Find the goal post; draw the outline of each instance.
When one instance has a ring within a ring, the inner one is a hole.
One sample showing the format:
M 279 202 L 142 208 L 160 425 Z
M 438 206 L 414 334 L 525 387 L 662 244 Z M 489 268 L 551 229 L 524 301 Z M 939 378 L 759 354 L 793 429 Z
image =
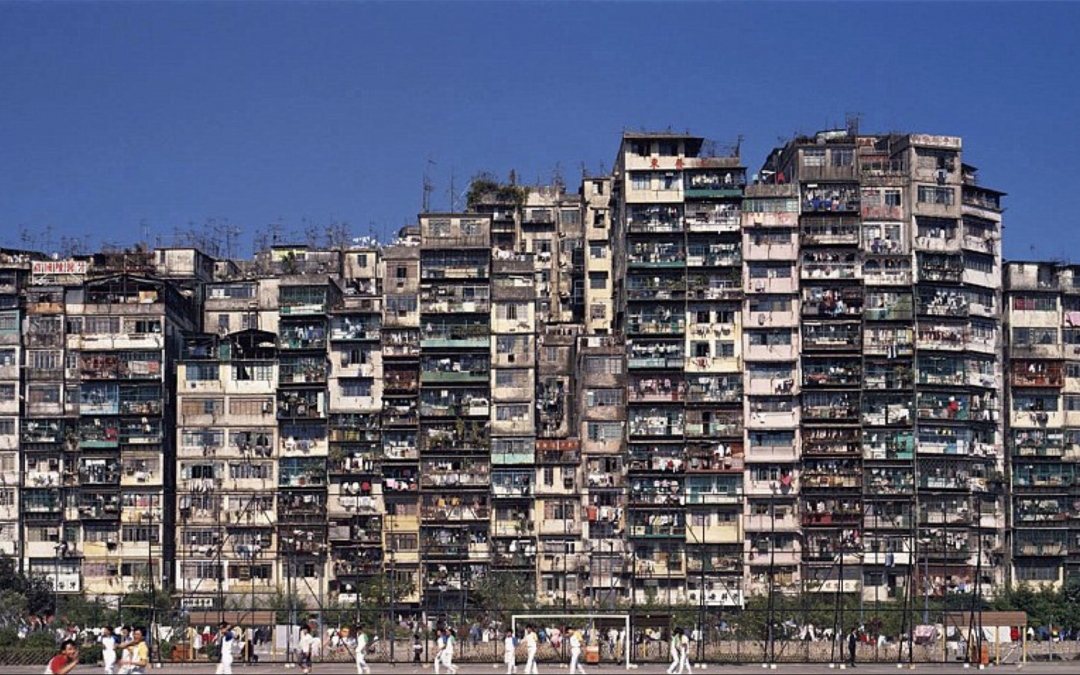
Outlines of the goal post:
M 600 621 L 608 622 L 617 621 L 623 625 L 623 652 L 626 668 L 631 669 L 631 656 L 633 644 L 633 636 L 631 632 L 630 614 L 555 614 L 513 614 L 511 618 L 511 628 L 516 637 L 518 626 L 532 624 L 538 628 L 542 622 L 554 620 L 560 621 L 560 625 L 569 625 L 576 628 L 590 628 Z

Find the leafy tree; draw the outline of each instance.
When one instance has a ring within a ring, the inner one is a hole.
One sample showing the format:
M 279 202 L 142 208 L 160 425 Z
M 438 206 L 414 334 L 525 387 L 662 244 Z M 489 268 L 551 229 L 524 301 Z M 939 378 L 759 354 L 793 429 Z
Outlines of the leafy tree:
M 43 615 L 55 611 L 55 596 L 52 584 L 43 577 L 37 576 L 27 576 L 18 570 L 14 559 L 7 557 L 0 557 L 0 592 L 8 591 L 22 597 L 21 603 L 15 596 L 9 595 L 4 599 L 15 603 L 14 607 L 6 602 L 0 606 L 0 621 L 7 615 L 14 614 L 18 619 L 25 613 Z M 17 614 L 13 613 L 15 609 L 19 610 Z

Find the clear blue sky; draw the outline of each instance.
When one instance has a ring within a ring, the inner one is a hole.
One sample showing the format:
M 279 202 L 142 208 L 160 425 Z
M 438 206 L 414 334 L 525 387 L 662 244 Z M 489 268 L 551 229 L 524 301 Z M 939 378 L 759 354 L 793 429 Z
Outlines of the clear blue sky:
M 349 223 L 354 235 L 392 232 L 420 211 L 423 174 L 430 158 L 436 208 L 448 208 L 451 174 L 462 192 L 469 176 L 486 169 L 503 178 L 514 168 L 523 183 L 548 182 L 557 164 L 572 186 L 583 169 L 610 168 L 623 128 L 678 128 L 731 144 L 742 133 L 744 161 L 754 170 L 779 139 L 842 122 L 847 111 L 861 112 L 863 131 L 913 131 L 964 136 L 965 161 L 979 166 L 982 183 L 1008 192 L 1006 256 L 1080 258 L 1080 228 L 1075 227 L 1075 167 L 1080 156 L 1080 4 L 932 3 L 491 3 L 6 3 L 0 13 L 0 243 L 18 245 L 20 225 L 59 236 L 89 234 L 94 242 L 134 243 L 145 228 L 168 244 L 174 229 L 213 218 L 243 227 L 246 236 L 276 220 L 287 231 L 336 221 Z

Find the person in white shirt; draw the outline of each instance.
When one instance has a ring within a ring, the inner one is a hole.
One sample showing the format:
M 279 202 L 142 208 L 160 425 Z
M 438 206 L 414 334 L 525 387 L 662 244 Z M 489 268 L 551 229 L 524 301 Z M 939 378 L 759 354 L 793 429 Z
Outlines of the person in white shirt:
M 512 630 L 507 630 L 504 642 L 504 662 L 507 667 L 507 675 L 513 675 L 516 671 L 516 641 Z
M 311 635 L 310 628 L 305 625 L 301 630 L 300 634 L 299 649 L 299 662 L 303 673 L 307 675 L 311 672 L 313 652 L 318 639 Z
M 217 641 L 220 654 L 219 663 L 216 670 L 216 675 L 232 675 L 232 666 L 234 658 L 235 636 L 228 622 L 223 621 L 219 625 L 218 639 Z
M 116 650 L 117 642 L 110 627 L 105 627 L 102 631 L 102 635 L 101 639 L 104 668 L 105 675 L 114 675 L 116 666 L 117 656 Z
M 690 640 L 685 631 L 680 631 L 679 640 L 680 662 L 679 671 L 680 675 L 684 672 L 690 675 L 693 671 L 689 659 Z
M 445 647 L 445 639 L 442 628 L 436 629 L 436 640 L 435 645 L 436 649 L 433 662 L 434 671 L 436 675 L 440 675 L 443 662 L 444 659 L 443 654 Z
M 443 651 L 443 664 L 451 674 L 455 674 L 459 671 L 453 663 L 453 658 L 456 641 L 453 630 L 448 628 L 445 632 L 445 643 Z
M 525 639 L 527 658 L 525 668 L 525 675 L 538 675 L 538 671 L 536 663 L 536 658 L 538 647 L 538 638 L 535 631 L 531 625 L 526 627 Z
M 672 661 L 666 672 L 669 674 L 674 675 L 681 665 L 681 654 L 680 643 L 682 630 L 680 629 L 675 629 L 669 642 L 670 648 L 670 654 Z
M 582 651 L 583 639 L 581 632 L 575 629 L 570 629 L 569 639 L 571 650 L 570 671 L 570 675 L 577 673 L 584 675 L 585 671 L 583 667 L 580 663 L 580 659 Z
M 356 665 L 358 675 L 363 675 L 372 671 L 366 661 L 366 653 L 368 646 L 368 636 L 362 627 L 358 627 L 357 632 L 357 640 L 355 654 Z

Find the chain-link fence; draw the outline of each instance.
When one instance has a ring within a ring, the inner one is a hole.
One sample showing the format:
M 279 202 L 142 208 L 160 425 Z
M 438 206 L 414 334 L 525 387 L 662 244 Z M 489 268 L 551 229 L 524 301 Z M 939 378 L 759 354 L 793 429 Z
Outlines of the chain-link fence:
M 711 607 L 639 607 L 591 612 L 572 608 L 506 609 L 472 609 L 426 613 L 410 609 L 363 607 L 293 612 L 294 624 L 281 612 L 255 608 L 173 614 L 156 636 L 155 660 L 209 662 L 218 659 L 217 624 L 222 619 L 236 626 L 239 638 L 233 645 L 236 662 L 295 662 L 300 650 L 300 625 L 310 626 L 317 645 L 312 651 L 316 661 L 353 661 L 358 627 L 369 636 L 368 662 L 431 663 L 439 649 L 436 632 L 440 628 L 452 628 L 456 638 L 455 660 L 462 662 L 502 662 L 505 636 L 517 615 L 518 661 L 524 661 L 523 628 L 531 622 L 539 635 L 538 662 L 567 662 L 569 658 L 568 629 L 582 630 L 586 639 L 586 656 L 590 662 L 623 663 L 628 649 L 631 662 L 668 662 L 673 631 L 681 628 L 690 640 L 688 656 L 692 662 L 743 664 L 770 663 L 839 663 L 853 658 L 859 663 L 979 663 L 1018 663 L 1026 657 L 1071 659 L 1080 652 L 1078 642 L 1025 641 L 1024 626 L 983 628 L 983 640 L 978 640 L 980 615 L 966 619 L 969 625 L 947 625 L 943 614 L 930 615 L 924 622 L 921 610 L 908 611 L 895 607 L 809 607 L 789 598 L 768 609 L 722 609 Z M 543 619 L 520 618 L 543 612 Z M 628 635 L 623 615 L 629 617 L 630 630 Z

